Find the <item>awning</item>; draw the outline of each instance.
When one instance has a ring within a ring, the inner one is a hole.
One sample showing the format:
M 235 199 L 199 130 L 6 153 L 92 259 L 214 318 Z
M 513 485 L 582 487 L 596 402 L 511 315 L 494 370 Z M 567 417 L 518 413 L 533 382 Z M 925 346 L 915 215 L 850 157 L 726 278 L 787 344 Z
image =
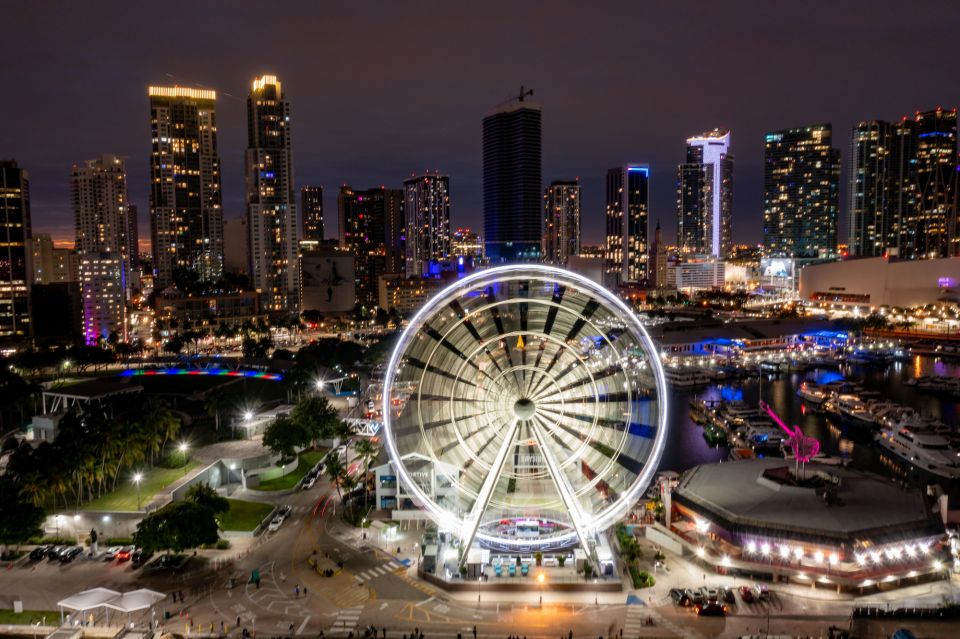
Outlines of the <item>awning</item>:
M 103 603 L 104 607 L 123 612 L 129 613 L 149 608 L 166 597 L 165 594 L 147 589 L 140 589 L 128 592 Z
M 109 589 L 99 587 L 78 593 L 57 603 L 59 607 L 79 611 L 84 611 L 105 605 L 108 602 L 121 596 L 120 593 Z

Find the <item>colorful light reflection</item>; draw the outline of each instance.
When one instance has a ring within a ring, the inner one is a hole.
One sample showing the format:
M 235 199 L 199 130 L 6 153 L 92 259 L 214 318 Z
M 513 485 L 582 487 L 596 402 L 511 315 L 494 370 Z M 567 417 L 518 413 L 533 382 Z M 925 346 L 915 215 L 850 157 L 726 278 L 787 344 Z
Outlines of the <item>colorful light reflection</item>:
M 120 376 L 157 376 L 172 375 L 240 377 L 273 381 L 281 381 L 284 377 L 280 374 L 255 371 L 238 370 L 218 368 L 196 369 L 177 368 L 128 369 L 122 372 Z

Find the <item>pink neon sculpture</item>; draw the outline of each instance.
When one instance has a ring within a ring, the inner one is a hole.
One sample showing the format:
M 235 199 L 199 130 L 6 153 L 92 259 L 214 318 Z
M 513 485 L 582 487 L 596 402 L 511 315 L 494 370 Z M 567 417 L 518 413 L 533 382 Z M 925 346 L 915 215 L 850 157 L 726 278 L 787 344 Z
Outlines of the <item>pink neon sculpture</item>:
M 820 451 L 820 443 L 817 439 L 805 436 L 798 426 L 788 427 L 777 415 L 767 403 L 761 401 L 760 406 L 780 428 L 788 434 L 787 446 L 792 450 L 795 457 L 800 463 L 806 463 L 812 460 Z

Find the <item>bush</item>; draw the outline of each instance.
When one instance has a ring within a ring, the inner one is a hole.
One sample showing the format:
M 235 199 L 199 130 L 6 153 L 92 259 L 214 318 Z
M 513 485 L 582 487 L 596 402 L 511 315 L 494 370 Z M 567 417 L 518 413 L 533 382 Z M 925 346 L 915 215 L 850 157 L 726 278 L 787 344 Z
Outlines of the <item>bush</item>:
M 35 545 L 75 545 L 78 540 L 74 537 L 31 537 L 27 542 L 28 544 Z
M 109 547 L 112 546 L 119 546 L 132 545 L 132 538 L 128 537 L 111 537 L 104 540 L 100 542 L 101 544 Z
M 219 539 L 216 544 L 216 549 L 221 550 L 225 550 L 230 548 L 230 541 L 226 539 Z
M 10 549 L 12 550 L 7 550 L 0 555 L 0 560 L 5 561 L 13 561 L 23 556 L 27 552 L 20 550 L 14 550 Z
M 649 588 L 655 586 L 655 579 L 649 572 L 638 570 L 636 566 L 631 565 L 629 569 L 632 583 L 634 588 Z
M 561 554 L 557 556 L 557 558 L 558 566 L 562 568 L 564 567 L 566 559 L 566 555 Z

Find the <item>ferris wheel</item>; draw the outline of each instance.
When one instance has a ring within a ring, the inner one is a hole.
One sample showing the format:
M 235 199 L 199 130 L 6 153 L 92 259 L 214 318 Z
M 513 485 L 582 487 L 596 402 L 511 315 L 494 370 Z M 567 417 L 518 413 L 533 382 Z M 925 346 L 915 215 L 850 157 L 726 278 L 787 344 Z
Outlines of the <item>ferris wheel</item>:
M 620 520 L 647 488 L 657 468 L 665 441 L 667 410 L 665 380 L 658 355 L 647 332 L 624 302 L 596 283 L 572 271 L 540 265 L 511 265 L 480 271 L 458 281 L 436 295 L 415 315 L 394 348 L 384 380 L 383 410 L 385 445 L 401 482 L 399 496 L 426 510 L 441 529 L 458 535 L 468 549 L 475 539 L 490 548 L 560 549 L 579 540 L 586 550 L 593 535 Z

